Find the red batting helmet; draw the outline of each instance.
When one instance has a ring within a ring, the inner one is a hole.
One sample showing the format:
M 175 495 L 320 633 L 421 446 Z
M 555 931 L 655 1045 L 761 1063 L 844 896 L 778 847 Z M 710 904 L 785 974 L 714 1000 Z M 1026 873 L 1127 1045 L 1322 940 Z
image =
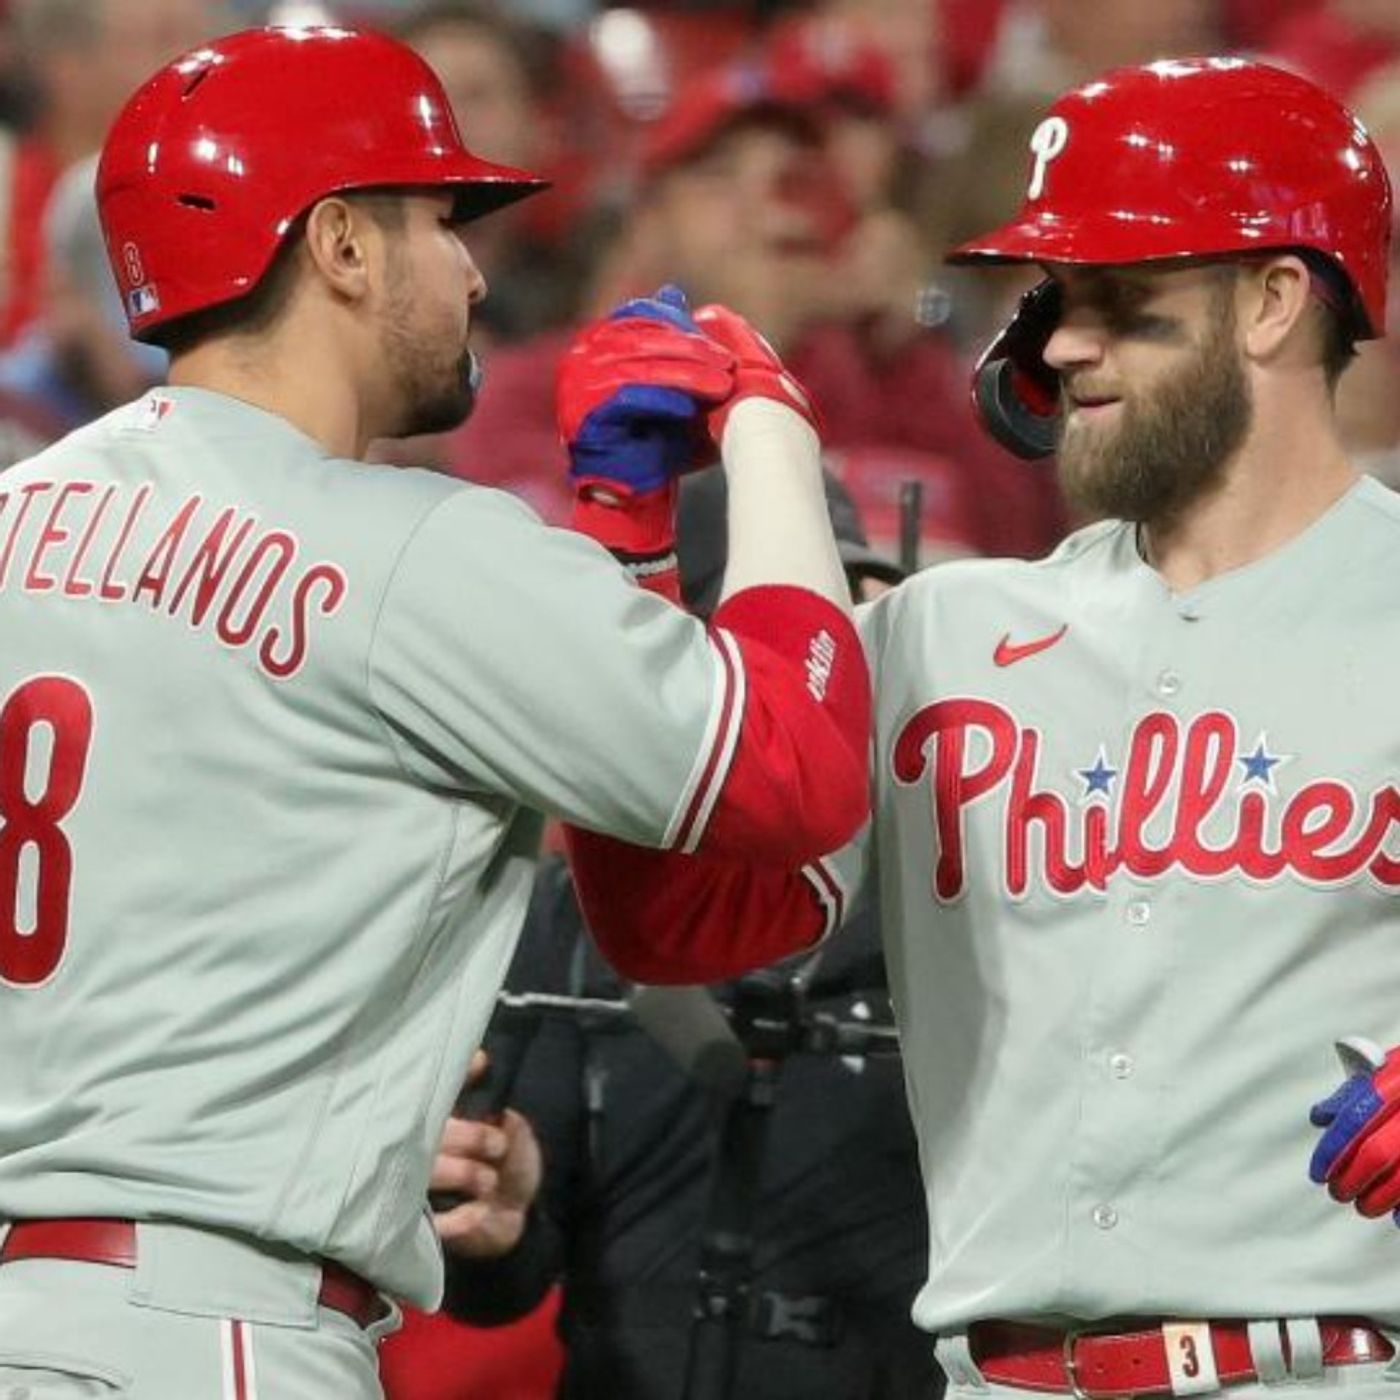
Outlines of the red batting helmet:
M 147 339 L 167 322 L 238 298 L 257 286 L 297 217 L 327 195 L 368 188 L 445 187 L 455 191 L 462 220 L 479 217 L 544 188 L 545 182 L 525 172 L 479 159 L 464 146 L 439 79 L 417 53 L 387 36 L 332 27 L 248 30 L 191 52 L 157 73 L 127 103 L 108 135 L 98 170 L 97 191 L 106 244 L 134 338 Z
M 1326 278 L 1324 295 L 1340 304 L 1355 339 L 1378 338 L 1384 334 L 1392 194 L 1382 157 L 1365 129 L 1342 105 L 1312 82 L 1275 67 L 1232 58 L 1166 61 L 1112 72 L 1059 98 L 1031 137 L 1028 188 L 1021 210 L 1010 222 L 953 250 L 950 262 L 1034 262 L 1090 265 L 1236 256 L 1274 250 L 1297 250 L 1317 255 L 1336 275 Z M 1040 347 L 1012 359 L 1018 381 L 1045 376 L 1037 360 L 1054 325 L 1044 325 L 1045 297 L 1031 307 L 1038 319 L 1032 333 L 1011 339 Z M 978 371 L 1012 380 L 999 352 L 1005 333 Z M 1044 416 L 1038 390 L 1018 405 Z M 986 422 L 988 384 L 978 384 L 978 404 Z
M 1103 264 L 1248 253 L 1276 249 L 1309 249 L 1326 257 L 1344 274 L 1354 300 L 1358 339 L 1383 336 L 1391 203 L 1390 185 L 1379 151 L 1363 127 L 1341 104 L 1309 80 L 1271 66 L 1230 58 L 1160 62 L 1110 73 L 1057 100 L 1030 140 L 1032 158 L 1026 199 L 1013 221 L 952 251 L 950 261 L 1025 261 Z

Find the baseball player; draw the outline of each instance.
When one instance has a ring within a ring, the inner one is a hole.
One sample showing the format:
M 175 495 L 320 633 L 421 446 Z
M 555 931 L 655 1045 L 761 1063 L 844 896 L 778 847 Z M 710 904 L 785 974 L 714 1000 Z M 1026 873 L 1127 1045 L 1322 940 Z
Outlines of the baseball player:
M 1114 1395 L 1347 1391 L 1381 1396 L 1400 1373 L 1400 1230 L 1365 1218 L 1400 1203 L 1400 1057 L 1375 1050 L 1400 1039 L 1400 754 L 1391 671 L 1400 640 L 1400 499 L 1350 466 L 1335 435 L 1331 390 L 1356 341 L 1382 335 L 1392 194 L 1367 133 L 1330 97 L 1299 76 L 1230 58 L 1118 70 L 1061 98 L 1034 132 L 1025 202 L 1012 222 L 956 251 L 958 259 L 1038 264 L 1046 275 L 978 371 L 978 400 L 988 424 L 1028 457 L 1055 449 L 1065 490 L 1100 516 L 1042 563 L 967 561 L 929 570 L 868 606 L 861 621 L 876 693 L 873 826 L 811 879 L 714 862 L 708 886 L 674 860 L 582 836 L 575 843 L 591 921 L 612 958 L 644 978 L 662 948 L 696 947 L 692 977 L 715 975 L 715 923 L 741 948 L 751 924 L 821 936 L 865 871 L 877 882 L 931 1223 L 929 1276 L 914 1305 L 956 1393 Z M 1314 1174 L 1359 1215 L 1309 1184 L 1309 1105 L 1320 1099 Z M 1352 1037 L 1342 1091 L 1332 1043 Z M 671 920 L 666 944 L 641 942 L 655 920 Z
M 741 320 L 713 309 L 703 333 L 677 292 L 627 305 L 574 346 L 564 383 L 576 485 L 590 521 L 650 550 L 636 571 L 665 580 L 676 474 L 720 444 L 734 499 L 732 595 L 708 628 L 643 589 L 589 538 L 547 528 L 511 498 L 436 476 L 363 463 L 370 440 L 455 425 L 471 407 L 471 312 L 486 290 L 462 237 L 465 223 L 539 189 L 535 177 L 481 160 L 465 149 L 432 70 L 397 41 L 333 27 L 253 30 L 188 54 L 141 87 L 111 130 L 97 178 L 104 233 L 134 335 L 171 351 L 171 387 L 120 409 L 3 476 L 0 506 L 0 1394 L 178 1400 L 379 1396 L 373 1345 L 397 1320 L 388 1298 L 436 1305 L 442 1260 L 424 1200 L 434 1146 L 505 971 L 526 906 L 543 812 L 655 847 L 800 860 L 847 840 L 865 820 L 868 680 L 827 518 L 810 409 Z

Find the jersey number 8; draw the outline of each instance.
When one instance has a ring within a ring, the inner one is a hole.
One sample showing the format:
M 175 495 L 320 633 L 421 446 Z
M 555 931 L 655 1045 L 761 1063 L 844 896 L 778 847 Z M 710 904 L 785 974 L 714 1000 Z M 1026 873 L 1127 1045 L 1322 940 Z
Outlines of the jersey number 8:
M 0 706 L 0 982 L 29 987 L 47 980 L 59 966 L 67 942 L 73 860 L 71 846 L 60 824 L 76 804 L 83 784 L 93 727 L 93 712 L 89 694 L 78 682 L 63 676 L 39 676 L 26 681 Z M 32 773 L 44 746 L 49 750 L 46 772 Z

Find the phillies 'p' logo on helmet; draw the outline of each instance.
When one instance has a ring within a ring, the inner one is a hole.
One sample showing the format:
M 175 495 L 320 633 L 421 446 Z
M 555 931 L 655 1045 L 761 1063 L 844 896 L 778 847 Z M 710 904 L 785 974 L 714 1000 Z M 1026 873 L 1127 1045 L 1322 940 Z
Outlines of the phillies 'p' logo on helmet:
M 448 187 L 456 193 L 460 219 L 476 218 L 544 188 L 546 182 L 528 173 L 482 160 L 466 148 L 437 75 L 412 49 L 384 35 L 326 26 L 255 29 L 232 35 L 183 56 L 153 76 L 129 100 L 108 134 L 99 163 L 96 189 L 107 249 L 135 339 L 148 339 L 169 321 L 242 297 L 259 283 L 297 218 L 325 196 L 368 188 Z
M 1235 57 L 1164 61 L 1111 72 L 1059 98 L 1031 137 L 1026 198 L 1010 222 L 951 251 L 947 260 L 958 264 L 1023 262 L 1101 265 L 1228 257 L 1275 251 L 1298 251 L 1322 268 L 1355 340 L 1383 336 L 1393 192 L 1380 153 L 1362 124 L 1332 96 L 1303 76 Z M 1022 455 L 1045 456 L 1045 433 Z M 1044 366 L 1023 365 L 1026 375 L 1043 378 Z M 1016 341 L 1034 345 L 1037 336 L 1020 336 Z
M 1026 198 L 1030 201 L 1039 199 L 1044 194 L 1048 165 L 1063 152 L 1069 140 L 1069 126 L 1063 118 L 1052 115 L 1041 122 L 1031 137 L 1030 146 L 1035 158 Z

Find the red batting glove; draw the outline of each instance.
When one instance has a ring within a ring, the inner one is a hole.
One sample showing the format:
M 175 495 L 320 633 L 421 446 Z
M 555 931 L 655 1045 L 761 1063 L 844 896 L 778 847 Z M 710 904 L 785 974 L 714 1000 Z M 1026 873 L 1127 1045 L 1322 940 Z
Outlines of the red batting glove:
M 1371 1218 L 1391 1213 L 1400 1226 L 1400 1051 L 1383 1052 L 1371 1041 L 1354 1036 L 1336 1044 L 1349 1077 L 1329 1097 L 1313 1107 L 1310 1117 L 1314 1126 L 1325 1130 L 1313 1153 L 1309 1171 L 1314 1182 L 1325 1183 L 1332 1197 L 1342 1203 L 1353 1203 L 1360 1214 Z
M 734 356 L 727 348 L 697 330 L 689 314 L 659 297 L 635 300 L 579 333 L 565 352 L 556 380 L 556 418 L 560 437 L 569 449 L 576 488 L 588 482 L 606 482 L 633 491 L 652 491 L 681 472 L 709 465 L 711 459 L 703 433 L 688 433 L 686 417 L 730 397 L 734 390 Z
M 731 395 L 708 414 L 707 427 L 716 447 L 721 443 L 728 417 L 736 405 L 744 399 L 758 397 L 772 399 L 800 413 L 820 435 L 822 424 L 817 407 L 805 388 L 790 374 L 769 342 L 741 316 L 724 306 L 712 304 L 695 311 L 695 321 L 708 337 L 731 352 L 734 358 L 734 388 Z
M 714 454 L 704 424 L 710 406 L 728 397 L 733 389 L 733 355 L 697 330 L 680 288 L 664 287 L 653 297 L 630 300 L 604 320 L 580 332 L 561 361 L 556 386 L 556 412 L 560 434 L 568 449 L 575 496 L 573 527 L 605 545 L 643 586 L 679 602 L 674 544 L 676 476 L 709 464 Z

